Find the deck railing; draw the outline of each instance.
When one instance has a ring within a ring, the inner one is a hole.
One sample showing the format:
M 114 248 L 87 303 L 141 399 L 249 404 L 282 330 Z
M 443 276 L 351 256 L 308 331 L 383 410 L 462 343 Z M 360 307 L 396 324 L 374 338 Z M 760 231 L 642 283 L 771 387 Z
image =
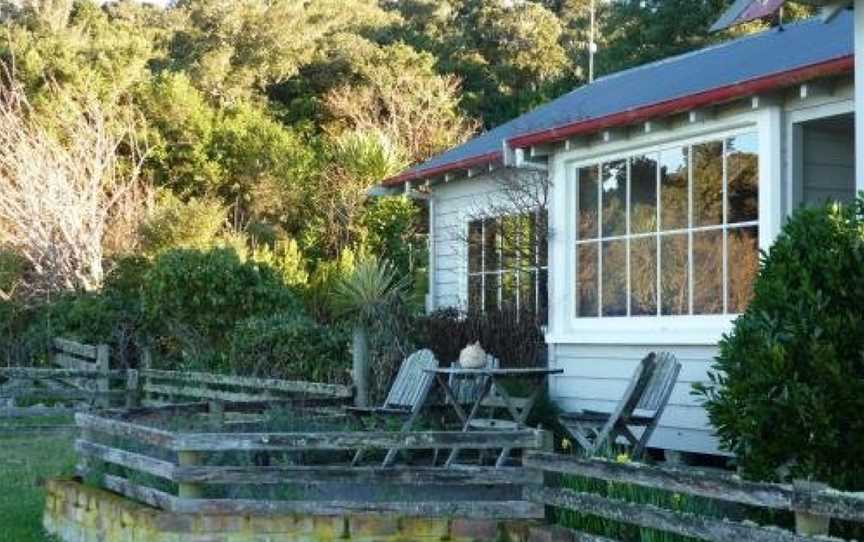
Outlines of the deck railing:
M 155 507 L 179 513 L 232 514 L 291 513 L 326 515 L 354 512 L 393 513 L 406 516 L 456 516 L 489 519 L 498 518 L 543 518 L 543 506 L 523 499 L 524 487 L 540 482 L 539 471 L 515 467 L 461 466 L 449 469 L 435 463 L 436 451 L 457 448 L 481 452 L 507 448 L 527 450 L 550 450 L 551 434 L 541 430 L 478 432 L 427 431 L 409 433 L 356 431 L 292 432 L 199 432 L 165 430 L 134 422 L 136 418 L 176 413 L 227 416 L 237 407 L 248 413 L 249 405 L 225 405 L 223 412 L 213 413 L 203 404 L 144 409 L 119 413 L 80 413 L 75 416 L 82 435 L 75 445 L 81 460 L 79 473 L 105 488 Z M 417 461 L 394 467 L 350 466 L 351 455 L 357 450 L 395 450 L 416 455 Z
M 542 473 L 566 475 L 638 486 L 721 501 L 796 513 L 810 519 L 815 517 L 832 518 L 864 523 L 864 495 L 836 491 L 819 484 L 801 483 L 791 485 L 750 482 L 736 476 L 715 472 L 650 466 L 638 464 L 586 459 L 549 453 L 529 453 L 525 459 L 525 465 Z M 722 542 L 737 540 L 759 542 L 778 542 L 811 541 L 815 538 L 773 526 L 760 526 L 748 521 L 734 521 L 675 511 L 651 505 L 627 502 L 593 493 L 546 485 L 537 485 L 526 489 L 525 497 L 531 502 L 591 515 L 614 521 L 707 541 Z

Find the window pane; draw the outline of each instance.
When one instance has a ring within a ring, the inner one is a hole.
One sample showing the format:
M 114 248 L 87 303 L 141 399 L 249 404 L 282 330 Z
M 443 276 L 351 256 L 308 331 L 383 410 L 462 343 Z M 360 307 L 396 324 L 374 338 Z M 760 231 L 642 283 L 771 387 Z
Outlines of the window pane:
M 621 240 L 603 242 L 602 279 L 602 316 L 627 316 L 627 263 L 626 240 Z
M 537 296 L 538 307 L 537 311 L 540 321 L 545 324 L 548 320 L 548 273 L 544 268 L 538 271 L 538 298 Z
M 469 275 L 468 282 L 468 310 L 483 310 L 482 292 L 483 286 L 482 275 Z
M 509 309 L 515 309 L 517 306 L 517 297 L 518 293 L 516 272 L 506 272 L 501 275 L 501 308 L 506 310 Z
M 657 173 L 658 163 L 656 154 L 636 157 L 631 160 L 631 180 L 630 229 L 631 233 L 647 233 L 657 231 Z
M 515 269 L 518 265 L 518 259 L 520 248 L 520 216 L 512 215 L 514 216 L 506 216 L 501 219 L 501 224 L 499 232 L 501 247 L 501 255 L 502 259 L 501 264 L 501 269 Z
M 602 227 L 604 237 L 626 235 L 626 208 L 627 174 L 627 160 L 621 160 L 603 164 L 601 169 L 602 173 L 601 185 L 603 202 Z
M 729 265 L 728 276 L 729 280 L 728 291 L 728 313 L 741 313 L 745 311 L 753 296 L 753 286 L 759 270 L 758 231 L 757 227 L 731 229 L 728 233 L 728 259 Z
M 722 230 L 703 232 L 695 232 L 693 238 L 694 280 L 693 291 L 693 314 L 723 314 L 723 234 Z
M 579 222 L 579 239 L 592 239 L 598 236 L 598 166 L 592 166 L 579 169 L 579 199 L 578 204 L 579 212 L 578 216 Z
M 536 309 L 536 271 L 521 271 L 519 274 L 519 305 L 520 311 L 529 312 L 533 313 Z
M 538 252 L 538 266 L 545 267 L 548 265 L 548 220 L 547 211 L 543 210 L 537 214 L 537 223 L 535 229 L 535 242 Z
M 485 274 L 484 279 L 485 284 L 484 291 L 484 311 L 496 311 L 499 307 L 498 301 L 499 301 L 499 274 Z
M 468 262 L 469 272 L 473 273 L 482 271 L 482 220 L 470 221 L 469 228 L 468 255 Z
M 723 142 L 711 142 L 693 146 L 693 223 L 695 227 L 722 224 L 723 218 L 722 198 L 723 192 Z
M 631 316 L 657 315 L 657 242 L 655 237 L 632 239 L 631 244 L 630 270 L 631 276 Z
M 688 227 L 688 207 L 689 203 L 688 184 L 688 147 L 678 149 L 663 151 L 660 156 L 661 192 L 661 229 L 666 231 L 684 228 Z
M 734 223 L 758 220 L 759 197 L 758 182 L 759 177 L 758 138 L 756 134 L 747 134 L 727 140 L 727 165 L 728 185 L 727 189 L 728 201 L 728 223 Z
M 485 227 L 484 266 L 484 271 L 494 271 L 500 269 L 499 238 L 498 232 L 499 228 L 499 224 L 497 219 L 486 219 L 484 222 Z
M 577 315 L 581 317 L 597 317 L 599 308 L 598 301 L 599 284 L 598 279 L 599 256 L 598 252 L 599 248 L 599 243 L 588 243 L 577 246 L 578 262 L 578 271 L 579 283 L 578 287 L 579 295 L 579 301 L 577 309 Z
M 688 237 L 686 233 L 661 236 L 661 298 L 663 315 L 680 315 L 689 313 L 689 295 L 688 272 L 689 255 L 688 250 Z

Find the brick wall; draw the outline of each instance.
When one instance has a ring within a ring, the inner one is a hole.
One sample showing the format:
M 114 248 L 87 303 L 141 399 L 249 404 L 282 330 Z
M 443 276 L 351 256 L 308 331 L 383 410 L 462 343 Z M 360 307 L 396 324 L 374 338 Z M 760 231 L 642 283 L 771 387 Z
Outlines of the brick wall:
M 258 542 L 318 542 L 338 540 L 354 542 L 416 542 L 445 540 L 453 542 L 523 542 L 567 540 L 537 522 L 519 521 L 471 520 L 455 518 L 404 518 L 382 515 L 350 515 L 334 517 L 316 517 L 292 515 L 278 516 L 213 516 L 176 514 L 154 509 L 109 492 L 68 480 L 52 480 L 47 483 L 46 507 L 43 522 L 46 530 L 64 542 Z

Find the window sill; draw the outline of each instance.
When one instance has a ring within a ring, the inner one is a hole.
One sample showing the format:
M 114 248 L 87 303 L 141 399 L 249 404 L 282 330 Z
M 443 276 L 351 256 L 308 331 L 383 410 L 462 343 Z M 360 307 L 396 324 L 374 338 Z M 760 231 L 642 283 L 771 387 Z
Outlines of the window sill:
M 546 336 L 546 343 L 583 344 L 652 345 L 695 345 L 712 346 L 716 345 L 724 333 L 731 331 L 733 322 L 738 315 L 719 315 L 717 316 L 690 316 L 607 318 L 572 319 L 569 326 L 551 330 Z

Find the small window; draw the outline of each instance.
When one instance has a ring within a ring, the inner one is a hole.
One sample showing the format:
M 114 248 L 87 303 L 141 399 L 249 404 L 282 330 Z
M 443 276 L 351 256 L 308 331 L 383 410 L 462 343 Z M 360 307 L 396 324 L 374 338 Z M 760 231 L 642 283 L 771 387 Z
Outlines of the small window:
M 538 211 L 534 213 L 482 219 L 471 221 L 468 226 L 468 305 L 471 310 L 479 309 L 487 311 L 510 309 L 533 312 L 545 319 L 547 308 L 547 278 L 548 274 L 547 219 L 545 211 Z

